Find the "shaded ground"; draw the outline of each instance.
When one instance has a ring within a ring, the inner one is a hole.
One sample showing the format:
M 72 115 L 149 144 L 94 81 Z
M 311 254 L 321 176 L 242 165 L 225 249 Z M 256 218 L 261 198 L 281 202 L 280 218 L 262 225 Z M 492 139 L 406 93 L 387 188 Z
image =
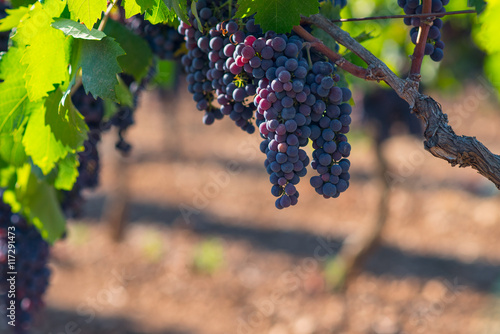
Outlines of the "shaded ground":
M 331 292 L 328 288 L 331 260 L 347 235 L 361 232 L 375 220 L 378 197 L 378 182 L 374 175 L 375 160 L 369 143 L 363 136 L 355 135 L 352 160 L 353 174 L 351 188 L 337 200 L 325 200 L 316 195 L 306 179 L 299 184 L 300 197 L 298 206 L 282 211 L 276 210 L 258 146 L 259 137 L 244 134 L 227 119 L 206 128 L 187 95 L 163 107 L 152 93 L 143 98 L 144 103 L 129 137 L 134 146 L 129 169 L 115 170 L 111 166 L 116 154 L 112 148 L 114 137 L 108 135 L 103 145 L 102 187 L 88 196 L 87 219 L 72 222 L 69 238 L 54 247 L 53 280 L 47 299 L 48 308 L 38 321 L 36 333 L 117 333 L 188 334 L 267 333 L 271 334 L 368 333 L 500 333 L 500 311 L 495 296 L 500 278 L 500 203 L 495 188 L 471 170 L 454 168 L 424 152 L 421 142 L 403 137 L 392 140 L 385 149 L 391 164 L 393 185 L 389 219 L 381 248 L 376 251 L 344 295 Z M 443 104 L 457 132 L 474 135 L 494 151 L 500 152 L 499 115 L 471 89 L 462 99 Z M 110 243 L 104 214 L 106 201 L 115 186 L 117 178 L 128 179 L 131 192 L 130 225 L 123 244 Z M 199 267 L 200 247 L 213 238 L 223 251 L 221 257 L 204 259 L 214 267 Z

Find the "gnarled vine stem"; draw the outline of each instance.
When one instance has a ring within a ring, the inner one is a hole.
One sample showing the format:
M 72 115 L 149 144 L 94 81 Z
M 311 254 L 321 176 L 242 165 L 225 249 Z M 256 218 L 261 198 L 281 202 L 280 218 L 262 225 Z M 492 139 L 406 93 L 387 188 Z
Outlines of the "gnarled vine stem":
M 326 18 L 319 14 L 301 18 L 303 22 L 315 25 L 326 32 L 338 42 L 358 56 L 367 64 L 368 68 L 377 80 L 386 82 L 403 99 L 409 103 L 410 107 L 416 115 L 425 124 L 424 143 L 425 149 L 435 156 L 449 162 L 452 166 L 471 167 L 495 184 L 500 190 L 500 156 L 494 154 L 485 146 L 474 137 L 456 135 L 452 128 L 448 123 L 447 115 L 442 112 L 442 106 L 430 97 L 420 93 L 418 81 L 400 78 L 393 72 L 380 60 L 347 33 Z M 328 57 L 335 62 L 339 59 Z M 348 68 L 342 68 L 349 72 Z

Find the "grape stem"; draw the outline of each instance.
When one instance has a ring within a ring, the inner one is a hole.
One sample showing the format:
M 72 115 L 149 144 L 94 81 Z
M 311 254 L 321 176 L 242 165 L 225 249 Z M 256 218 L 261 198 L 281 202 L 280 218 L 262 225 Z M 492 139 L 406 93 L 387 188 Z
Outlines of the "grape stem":
M 413 55 L 411 57 L 411 65 L 410 72 L 409 76 L 411 80 L 416 81 L 420 81 L 420 74 L 421 66 L 425 53 L 425 49 L 427 41 L 427 37 L 432 24 L 432 20 L 421 20 L 419 29 L 418 34 L 416 46 L 415 46 Z M 422 14 L 426 14 L 431 13 L 432 4 L 432 0 L 423 0 L 422 5 Z
M 326 46 L 323 42 L 306 31 L 303 27 L 299 26 L 294 26 L 293 31 L 298 35 L 303 38 L 309 43 L 310 47 L 323 54 L 341 68 L 358 77 L 366 80 L 370 80 L 371 78 L 369 71 L 359 66 L 352 64 L 339 54 Z
M 448 123 L 448 116 L 442 112 L 442 106 L 430 97 L 418 92 L 419 82 L 411 79 L 402 79 L 389 69 L 387 65 L 369 51 L 342 29 L 320 14 L 316 14 L 309 17 L 302 16 L 303 23 L 312 24 L 323 30 L 331 36 L 340 44 L 344 46 L 362 59 L 367 65 L 373 76 L 378 80 L 386 83 L 403 99 L 409 103 L 411 109 L 423 123 L 425 128 L 424 137 L 424 148 L 436 157 L 449 162 L 452 166 L 471 167 L 495 184 L 500 190 L 500 156 L 493 153 L 474 137 L 456 135 L 453 129 Z M 355 70 L 342 67 L 348 72 L 358 76 Z
M 98 29 L 99 31 L 103 31 L 106 25 L 109 18 L 111 12 L 113 8 L 119 0 L 113 0 L 108 6 L 105 13 L 103 18 L 100 23 Z
M 331 20 L 331 22 L 344 22 L 367 21 L 372 20 L 391 19 L 410 18 L 414 17 L 423 18 L 430 18 L 428 17 L 437 18 L 451 15 L 474 14 L 477 12 L 474 10 L 463 10 L 461 11 L 454 11 L 442 13 L 433 13 L 430 15 L 425 13 L 419 14 L 398 15 L 382 16 L 377 16 L 357 18 L 347 18 L 343 19 Z
M 311 48 L 311 43 L 307 42 L 305 42 L 304 45 L 306 49 L 307 57 L 308 60 L 309 70 L 311 70 L 313 65 L 312 62 L 310 50 Z

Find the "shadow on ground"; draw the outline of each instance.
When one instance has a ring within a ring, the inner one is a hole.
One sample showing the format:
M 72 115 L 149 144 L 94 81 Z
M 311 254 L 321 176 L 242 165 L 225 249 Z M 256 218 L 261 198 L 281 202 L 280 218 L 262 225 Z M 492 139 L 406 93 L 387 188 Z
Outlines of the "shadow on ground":
M 104 334 L 195 334 L 195 331 L 183 328 L 167 328 L 157 331 L 146 331 L 140 326 L 139 322 L 135 322 L 125 317 L 111 316 L 99 316 L 98 311 L 96 316 L 90 317 L 88 313 L 81 313 L 72 310 L 52 308 L 46 308 L 34 321 L 33 329 L 30 332 L 30 334 L 58 334 L 81 333 Z
M 178 207 L 160 206 L 148 203 L 132 202 L 129 208 L 130 212 L 129 219 L 130 223 L 134 223 L 147 221 L 165 224 L 177 228 L 181 227 L 188 229 L 194 233 L 206 236 L 217 236 L 227 240 L 246 241 L 259 250 L 275 252 L 282 252 L 298 258 L 302 258 L 328 255 L 334 256 L 341 248 L 344 237 L 339 235 L 331 236 L 314 234 L 306 231 L 297 230 L 263 229 L 256 227 L 249 222 L 242 222 L 238 225 L 227 224 L 202 213 L 193 217 L 191 224 L 185 224 L 180 211 Z M 464 262 L 454 258 L 418 254 L 407 252 L 393 246 L 381 245 L 370 257 L 362 270 L 377 275 L 387 275 L 399 278 L 416 277 L 425 279 L 434 278 L 439 278 L 478 290 L 487 292 L 491 290 L 496 281 L 500 278 L 500 264 L 479 260 L 469 263 Z M 86 205 L 86 216 L 94 221 L 99 221 L 104 208 L 105 198 L 96 196 L 89 199 Z

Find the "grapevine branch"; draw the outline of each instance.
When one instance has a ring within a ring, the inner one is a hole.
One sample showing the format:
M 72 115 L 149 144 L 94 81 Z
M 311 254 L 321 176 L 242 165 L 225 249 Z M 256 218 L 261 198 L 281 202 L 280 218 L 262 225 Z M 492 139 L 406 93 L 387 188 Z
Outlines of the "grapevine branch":
M 356 18 L 347 18 L 341 19 L 331 20 L 331 22 L 347 22 L 366 21 L 375 20 L 392 19 L 409 18 L 416 17 L 425 19 L 430 17 L 434 18 L 438 18 L 451 15 L 474 14 L 477 12 L 474 10 L 463 10 L 461 11 L 453 11 L 441 13 L 433 13 L 430 15 L 426 13 L 418 14 L 391 15 L 385 16 L 375 16 Z
M 493 153 L 474 137 L 456 135 L 452 128 L 448 123 L 447 115 L 443 114 L 441 105 L 430 97 L 420 93 L 418 89 L 418 81 L 400 78 L 393 72 L 380 60 L 347 33 L 319 13 L 308 17 L 302 17 L 303 22 L 315 25 L 326 32 L 341 44 L 358 56 L 367 64 L 372 73 L 376 75 L 377 79 L 386 83 L 403 99 L 409 103 L 410 107 L 416 115 L 424 124 L 425 128 L 424 137 L 424 148 L 433 155 L 448 162 L 453 166 L 466 167 L 471 167 L 495 184 L 500 190 L 500 156 Z

